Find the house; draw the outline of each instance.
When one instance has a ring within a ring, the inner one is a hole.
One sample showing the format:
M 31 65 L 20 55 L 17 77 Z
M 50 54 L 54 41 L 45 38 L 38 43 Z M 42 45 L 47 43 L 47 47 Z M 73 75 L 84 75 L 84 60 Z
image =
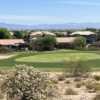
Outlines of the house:
M 57 35 L 53 33 L 48 31 L 44 31 L 42 32 L 44 36 L 45 35 L 55 36 Z
M 59 37 L 65 37 L 69 36 L 68 32 L 55 32 L 56 36 Z
M 100 49 L 100 41 L 98 41 L 94 42 L 94 43 L 87 46 L 87 48 L 91 48 Z
M 76 38 L 77 37 L 57 37 L 56 40 L 57 44 L 56 45 L 57 48 L 73 48 L 73 45 L 72 45 Z
M 38 37 L 42 36 L 42 32 L 40 31 L 36 32 L 30 32 L 30 36 L 31 38 Z
M 57 36 L 55 34 L 47 31 L 39 31 L 35 32 L 31 32 L 30 34 L 30 37 L 34 38 L 35 37 L 40 37 L 44 35 L 46 35 Z
M 75 37 L 76 36 L 81 36 L 85 37 L 88 44 L 90 44 L 96 42 L 96 33 L 89 31 L 77 31 L 75 32 L 74 32 L 70 35 Z
M 38 31 L 34 32 L 30 32 L 29 37 L 27 41 L 29 43 L 33 42 L 31 41 L 39 37 L 42 37 L 46 35 L 53 36 L 55 37 L 56 35 L 53 33 L 46 31 Z
M 23 39 L 0 39 L 0 47 L 7 47 L 11 49 L 16 49 L 20 48 L 20 50 L 23 46 L 24 48 L 25 42 Z

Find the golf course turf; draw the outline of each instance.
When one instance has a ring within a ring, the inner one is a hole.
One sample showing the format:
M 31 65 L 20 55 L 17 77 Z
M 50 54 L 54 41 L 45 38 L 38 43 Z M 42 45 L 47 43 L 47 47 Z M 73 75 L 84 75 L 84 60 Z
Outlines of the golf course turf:
M 94 68 L 98 68 L 99 70 L 100 66 L 100 51 L 87 51 L 71 50 L 58 50 L 56 51 L 39 52 L 22 52 L 16 53 L 14 57 L 8 58 L 9 59 L 0 60 L 0 67 L 1 69 L 5 68 L 7 69 L 11 69 L 15 67 L 15 65 L 22 64 L 33 66 L 40 69 L 40 70 L 53 71 L 60 71 L 65 69 L 63 68 L 69 67 L 71 61 L 75 61 L 79 60 L 80 61 L 82 65 L 87 66 Z

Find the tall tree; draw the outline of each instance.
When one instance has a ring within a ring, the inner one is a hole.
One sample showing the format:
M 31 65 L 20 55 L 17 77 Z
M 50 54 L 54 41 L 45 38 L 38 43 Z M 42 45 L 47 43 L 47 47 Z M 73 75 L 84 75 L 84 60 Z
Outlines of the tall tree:
M 24 37 L 28 36 L 28 32 L 26 31 L 14 31 L 14 34 L 15 38 L 21 39 L 22 38 L 26 38 Z
M 4 28 L 1 28 L 0 31 L 0 39 L 8 39 L 12 38 L 12 36 L 8 30 Z

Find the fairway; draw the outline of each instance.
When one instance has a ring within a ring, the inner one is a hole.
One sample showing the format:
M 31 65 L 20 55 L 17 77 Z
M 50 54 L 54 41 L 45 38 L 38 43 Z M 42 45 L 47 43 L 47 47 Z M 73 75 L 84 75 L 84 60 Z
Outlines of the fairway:
M 66 53 L 62 53 L 58 52 L 60 53 L 49 53 L 51 54 L 47 53 L 41 54 L 29 56 L 27 57 L 21 57 L 17 59 L 16 60 L 16 61 L 23 62 L 32 62 L 30 63 L 35 62 L 44 62 L 42 63 L 48 62 L 52 63 L 53 62 L 59 62 L 57 63 L 62 62 L 67 61 L 67 62 L 72 60 L 73 61 L 77 60 L 84 61 L 93 60 L 97 59 L 100 60 L 100 55 L 92 53 L 68 53 L 64 52 Z
M 84 67 L 88 66 L 95 69 L 99 69 L 100 71 L 100 51 L 87 51 L 71 50 L 55 50 L 55 51 L 39 52 L 17 52 L 15 56 L 11 57 L 12 58 L 4 59 L 0 60 L 0 67 L 1 69 L 5 68 L 7 69 L 11 69 L 15 68 L 15 65 L 24 64 L 30 66 L 32 66 L 41 70 L 48 71 L 60 71 L 65 69 L 65 68 L 70 66 L 71 62 L 71 61 L 75 61 L 79 60 Z

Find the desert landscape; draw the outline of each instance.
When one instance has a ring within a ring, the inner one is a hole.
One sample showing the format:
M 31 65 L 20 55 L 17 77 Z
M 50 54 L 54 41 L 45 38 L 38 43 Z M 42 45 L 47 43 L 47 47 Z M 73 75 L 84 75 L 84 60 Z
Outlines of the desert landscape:
M 66 73 L 56 72 L 46 72 L 44 73 L 48 73 L 51 81 L 52 81 L 52 84 L 57 88 L 53 88 L 50 92 L 49 97 L 50 95 L 50 100 L 99 100 L 100 98 L 100 72 L 90 73 L 89 76 L 79 77 L 81 76 L 77 77 L 73 77 L 64 75 Z M 7 71 L 1 71 L 0 74 L 0 85 L 1 87 L 4 81 L 4 79 L 5 81 L 8 75 L 9 77 L 9 73 L 11 76 L 12 70 L 11 72 Z M 2 93 L 1 91 L 0 96 L 0 100 L 9 100 L 5 97 L 7 97 L 6 93 Z M 17 98 L 15 98 L 17 99 L 13 98 L 13 100 L 21 100 Z
M 0 100 L 100 100 L 100 12 L 100 0 L 0 0 Z

